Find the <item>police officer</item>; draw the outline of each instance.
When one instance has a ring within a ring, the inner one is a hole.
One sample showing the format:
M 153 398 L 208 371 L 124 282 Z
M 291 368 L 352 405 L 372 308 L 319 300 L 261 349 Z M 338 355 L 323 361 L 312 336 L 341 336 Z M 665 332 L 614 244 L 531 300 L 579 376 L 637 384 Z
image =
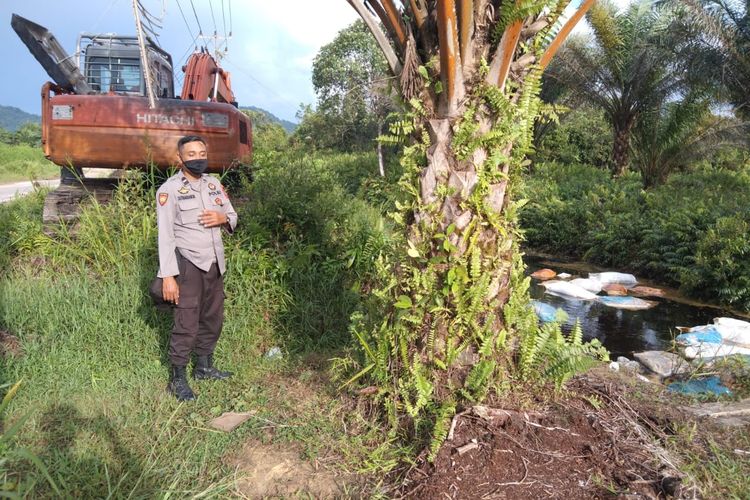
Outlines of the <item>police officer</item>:
M 225 265 L 222 231 L 232 233 L 237 224 L 238 216 L 218 179 L 205 173 L 208 165 L 206 143 L 200 136 L 186 136 L 179 140 L 177 146 L 177 160 L 181 170 L 167 180 L 157 191 L 157 205 L 159 277 L 163 279 L 162 293 L 165 301 L 174 303 L 174 323 L 170 338 L 169 351 L 171 374 L 167 390 L 181 402 L 196 399 L 186 379 L 186 368 L 192 351 L 197 358 L 193 374 L 196 379 L 222 380 L 232 376 L 231 372 L 219 370 L 213 366 L 212 356 L 222 328 L 224 299 L 223 277 Z

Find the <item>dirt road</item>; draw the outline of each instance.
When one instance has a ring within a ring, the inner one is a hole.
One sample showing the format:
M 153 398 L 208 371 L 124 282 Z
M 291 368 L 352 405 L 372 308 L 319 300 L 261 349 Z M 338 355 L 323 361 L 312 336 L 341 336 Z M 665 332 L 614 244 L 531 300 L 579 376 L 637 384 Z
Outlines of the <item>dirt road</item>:
M 34 187 L 31 181 L 20 182 L 0 185 L 0 203 L 4 203 L 11 200 L 17 196 L 22 196 L 33 191 Z M 43 180 L 37 181 L 39 185 L 54 188 L 59 185 L 59 179 L 54 179 L 52 180 Z

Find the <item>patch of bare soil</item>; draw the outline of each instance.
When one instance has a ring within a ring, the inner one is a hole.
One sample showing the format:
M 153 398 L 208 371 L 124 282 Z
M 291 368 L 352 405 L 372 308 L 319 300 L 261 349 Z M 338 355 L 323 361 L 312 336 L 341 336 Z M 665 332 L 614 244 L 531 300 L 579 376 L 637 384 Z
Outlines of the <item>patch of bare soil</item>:
M 628 387 L 590 375 L 573 379 L 569 386 L 573 393 L 568 398 L 554 400 L 534 411 L 511 408 L 474 407 L 454 417 L 451 433 L 432 464 L 423 459 L 407 475 L 400 493 L 401 497 L 427 499 L 463 498 L 480 499 L 553 498 L 694 498 L 697 494 L 692 480 L 679 472 L 672 458 L 658 443 L 664 442 L 671 418 L 668 407 L 663 407 L 653 400 L 635 408 L 627 401 Z
M 230 465 L 237 468 L 237 494 L 242 497 L 251 498 L 286 498 L 304 495 L 314 498 L 341 498 L 345 493 L 345 486 L 335 475 L 316 463 L 310 463 L 302 459 L 298 450 L 277 445 L 264 445 L 256 440 L 247 443 L 239 454 L 228 461 Z
M 275 424 L 269 420 L 269 426 L 263 430 L 264 437 L 250 440 L 244 444 L 241 450 L 224 459 L 224 463 L 236 470 L 236 496 L 250 498 L 338 498 L 356 496 L 363 486 L 360 479 L 355 474 L 349 473 L 336 466 L 340 461 L 336 438 L 333 434 L 337 428 L 334 422 L 321 417 L 321 411 L 334 412 L 342 411 L 335 402 L 341 395 L 330 389 L 331 385 L 323 369 L 327 364 L 326 357 L 311 355 L 305 359 L 296 378 L 270 373 L 264 383 L 269 400 L 275 402 L 269 409 L 269 418 L 284 424 Z M 286 438 L 275 439 L 278 427 L 302 427 L 319 418 L 322 428 L 319 435 L 311 439 L 314 443 L 315 452 L 311 454 L 304 441 L 290 441 Z M 317 458 L 307 458 L 310 454 Z
M 22 348 L 19 339 L 15 336 L 0 328 L 0 357 L 6 357 L 10 356 L 15 357 L 22 355 Z

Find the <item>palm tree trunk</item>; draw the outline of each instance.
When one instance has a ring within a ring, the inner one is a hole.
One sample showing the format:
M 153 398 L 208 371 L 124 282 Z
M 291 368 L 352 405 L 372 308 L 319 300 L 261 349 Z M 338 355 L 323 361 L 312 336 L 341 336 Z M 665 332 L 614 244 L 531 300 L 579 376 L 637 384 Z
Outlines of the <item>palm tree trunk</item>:
M 408 315 L 415 328 L 395 329 L 393 344 L 410 346 L 390 363 L 389 373 L 408 379 L 419 371 L 414 364 L 425 368 L 425 378 L 435 390 L 432 400 L 442 408 L 449 407 L 461 393 L 480 399 L 498 373 L 508 369 L 505 347 L 506 338 L 511 336 L 503 311 L 513 292 L 510 286 L 514 260 L 518 250 L 514 241 L 515 215 L 508 211 L 511 201 L 510 160 L 488 166 L 489 148 L 476 147 L 470 155 L 457 156 L 455 131 L 460 130 L 464 108 L 453 116 L 443 116 L 426 120 L 424 127 L 429 136 L 429 146 L 426 151 L 426 165 L 419 174 L 416 208 L 404 229 L 409 249 L 407 261 L 397 265 L 394 274 L 399 296 L 404 297 L 402 314 Z M 477 112 L 480 133 L 488 133 L 492 126 L 491 118 Z M 512 144 L 508 142 L 500 148 L 507 158 L 512 154 Z M 474 96 L 468 96 L 463 105 L 472 107 Z
M 391 422 L 398 427 L 405 412 L 418 432 L 432 432 L 438 444 L 447 434 L 445 424 L 459 403 L 481 401 L 501 377 L 513 371 L 514 355 L 525 329 L 534 338 L 536 319 L 528 305 L 527 285 L 516 239 L 518 205 L 514 201 L 516 187 L 529 150 L 534 120 L 539 111 L 538 95 L 542 70 L 574 25 L 594 1 L 586 0 L 558 33 L 555 27 L 565 4 L 561 1 L 553 10 L 543 10 L 541 4 L 530 9 L 533 13 L 514 13 L 508 25 L 490 0 L 416 0 L 409 3 L 414 22 L 387 14 L 394 2 L 382 0 L 376 12 L 398 50 L 404 72 L 398 72 L 402 96 L 411 110 L 394 123 L 396 140 L 410 135 L 414 141 L 405 148 L 397 211 L 391 214 L 406 245 L 383 257 L 378 273 L 382 283 L 372 294 L 379 303 L 373 306 L 369 323 L 355 323 L 352 328 L 362 346 L 368 363 L 354 379 L 366 374 L 379 386 Z M 348 0 L 365 17 L 362 0 Z M 400 21 L 405 20 L 410 29 L 400 32 Z
M 612 159 L 613 163 L 612 173 L 614 177 L 619 177 L 623 175 L 629 166 L 630 154 L 630 137 L 634 119 L 629 118 L 620 123 L 614 122 L 614 135 Z

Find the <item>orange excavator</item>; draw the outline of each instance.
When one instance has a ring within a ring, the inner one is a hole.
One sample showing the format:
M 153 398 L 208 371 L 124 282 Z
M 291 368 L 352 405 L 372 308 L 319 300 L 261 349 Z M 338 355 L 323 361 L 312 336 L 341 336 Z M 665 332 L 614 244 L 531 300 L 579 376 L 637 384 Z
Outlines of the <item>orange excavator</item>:
M 175 96 L 171 56 L 147 37 L 81 33 L 78 42 L 78 60 L 71 58 L 46 28 L 14 14 L 11 21 L 11 26 L 54 81 L 42 85 L 42 146 L 46 157 L 61 167 L 61 187 L 46 198 L 44 214 L 45 222 L 76 219 L 76 206 L 88 193 L 103 201 L 111 194 L 111 183 L 82 180 L 81 168 L 100 168 L 119 169 L 155 167 L 163 171 L 175 165 L 177 140 L 184 135 L 199 135 L 206 140 L 209 153 L 209 172 L 220 172 L 252 162 L 252 127 L 250 119 L 238 109 L 231 87 L 229 74 L 219 67 L 214 58 L 205 50 L 192 54 L 183 69 L 185 76 L 181 96 Z

